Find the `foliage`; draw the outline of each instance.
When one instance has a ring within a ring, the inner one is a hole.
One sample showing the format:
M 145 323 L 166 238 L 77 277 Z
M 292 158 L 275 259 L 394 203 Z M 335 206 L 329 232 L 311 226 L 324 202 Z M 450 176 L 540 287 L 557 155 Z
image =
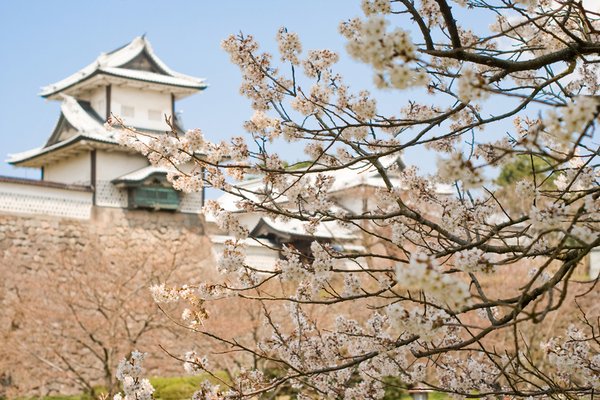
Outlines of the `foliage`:
M 197 377 L 186 377 L 184 378 L 156 378 L 150 380 L 156 390 L 154 394 L 154 399 L 167 400 L 172 400 L 187 399 L 191 398 L 194 392 L 196 391 L 203 379 L 202 380 Z
M 515 184 L 524 179 L 530 179 L 535 175 L 536 180 L 540 181 L 540 187 L 542 182 L 550 183 L 556 178 L 552 175 L 550 175 L 552 162 L 539 157 L 528 157 L 525 155 L 519 157 L 511 163 L 506 163 L 501 170 L 496 182 L 500 186 L 504 187 Z
M 150 378 L 150 381 L 156 390 L 153 397 L 158 400 L 169 400 L 190 399 L 201 383 L 208 380 L 214 384 L 216 384 L 218 380 L 207 374 L 201 374 L 203 375 L 179 377 L 158 377 Z M 223 380 L 227 380 L 227 375 L 223 372 L 217 372 L 216 375 Z

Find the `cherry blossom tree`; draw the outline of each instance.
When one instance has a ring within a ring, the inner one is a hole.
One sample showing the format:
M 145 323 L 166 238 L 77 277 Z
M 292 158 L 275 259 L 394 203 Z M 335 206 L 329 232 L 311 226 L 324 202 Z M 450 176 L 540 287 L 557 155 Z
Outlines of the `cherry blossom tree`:
M 245 125 L 248 135 L 217 143 L 209 142 L 198 129 L 151 138 L 131 129 L 120 130 L 121 142 L 146 154 L 153 164 L 177 167 L 194 163 L 195 169 L 179 168 L 168 177 L 179 190 L 195 191 L 206 185 L 237 196 L 240 212 L 258 213 L 278 221 L 300 220 L 309 236 L 324 224 L 333 223 L 372 239 L 351 251 L 314 239 L 308 256 L 289 245 L 274 269 L 252 267 L 245 262 L 244 249 L 252 238 L 236 216 L 213 201 L 205 207 L 232 236 L 219 262 L 222 279 L 183 287 L 153 286 L 156 301 L 188 303 L 189 310 L 181 322 L 229 351 L 245 353 L 278 368 L 274 377 L 255 365 L 242 369 L 218 388 L 205 383 L 195 398 L 248 398 L 290 384 L 299 398 L 381 399 L 389 382 L 407 388 L 417 384 L 463 397 L 556 398 L 591 397 L 600 390 L 600 334 L 597 280 L 586 279 L 583 263 L 592 248 L 599 246 L 598 123 L 600 13 L 581 0 L 362 0 L 364 16 L 341 22 L 339 29 L 351 57 L 371 66 L 376 87 L 398 94 L 399 115 L 382 115 L 375 95 L 350 86 L 336 70 L 339 55 L 327 49 L 303 50 L 299 36 L 282 28 L 277 34 L 279 57 L 262 52 L 252 36 L 242 34 L 225 39 L 222 46 L 242 72 L 241 94 L 250 99 L 254 113 Z M 213 332 L 209 310 L 213 303 L 233 300 L 259 303 L 268 333 L 252 342 Z M 356 212 L 339 206 L 334 190 L 338 171 L 375 172 L 381 187 L 369 192 L 365 209 Z M 531 168 L 513 188 L 522 205 L 514 207 L 493 180 L 501 167 L 516 161 L 528 161 Z M 425 175 L 418 167 L 389 168 L 386 160 L 412 151 L 436 155 L 437 172 Z M 311 162 L 304 168 L 291 168 L 271 149 L 278 140 L 303 148 Z M 210 371 L 208 354 L 187 353 L 185 360 L 188 371 Z M 487 31 L 472 27 L 473 16 L 491 26 Z M 254 176 L 261 184 L 250 186 L 243 181 Z M 439 191 L 443 184 L 453 188 L 453 194 Z
M 123 241 L 113 237 L 106 237 L 93 244 L 76 249 L 57 246 L 50 249 L 54 262 L 27 271 L 19 266 L 5 271 L 6 285 L 9 289 L 3 302 L 3 325 L 0 349 L 2 356 L 2 370 L 8 381 L 5 387 L 7 399 L 22 396 L 85 393 L 92 395 L 117 392 L 119 383 L 115 376 L 120 359 L 140 347 L 150 354 L 146 368 L 153 375 L 174 375 L 180 372 L 179 364 L 160 349 L 160 345 L 182 351 L 197 343 L 186 331 L 174 325 L 154 303 L 147 288 L 159 281 L 178 281 L 192 277 L 188 262 L 199 263 L 199 257 L 181 261 L 172 251 L 151 254 L 153 240 L 145 236 L 147 244 L 135 239 Z M 174 312 L 172 307 L 165 309 Z

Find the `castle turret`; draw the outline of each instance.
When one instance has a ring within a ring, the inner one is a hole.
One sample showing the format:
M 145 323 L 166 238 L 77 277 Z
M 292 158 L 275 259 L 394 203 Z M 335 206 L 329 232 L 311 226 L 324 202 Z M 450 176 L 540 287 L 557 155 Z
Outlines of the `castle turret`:
M 56 125 L 45 144 L 41 147 L 11 156 L 8 162 L 16 166 L 41 169 L 42 181 L 62 184 L 90 186 L 93 192 L 93 206 L 166 209 L 198 213 L 202 202 L 201 195 L 183 195 L 175 191 L 166 181 L 167 169 L 150 166 L 146 158 L 118 144 L 114 130 L 105 129 L 104 123 L 112 115 L 118 115 L 125 124 L 145 133 L 158 136 L 170 129 L 165 119 L 173 121 L 174 128 L 181 131 L 181 126 L 175 115 L 175 104 L 177 100 L 207 88 L 205 80 L 175 72 L 157 57 L 147 39 L 141 35 L 125 46 L 108 53 L 102 54 L 92 63 L 68 77 L 43 88 L 40 94 L 44 98 L 61 101 L 61 112 Z

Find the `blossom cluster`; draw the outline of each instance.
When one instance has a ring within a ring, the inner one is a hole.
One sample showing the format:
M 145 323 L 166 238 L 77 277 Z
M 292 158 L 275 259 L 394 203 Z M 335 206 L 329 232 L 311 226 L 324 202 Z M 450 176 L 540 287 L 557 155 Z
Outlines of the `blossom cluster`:
M 581 385 L 590 386 L 595 390 L 600 390 L 600 348 L 593 346 L 594 341 L 594 336 L 589 336 L 582 330 L 571 324 L 567 330 L 565 337 L 556 337 L 542 344 L 547 354 L 548 360 L 556 369 L 556 377 L 561 385 L 567 386 L 575 382 Z
M 388 14 L 392 11 L 391 6 L 391 0 L 362 0 L 361 5 L 363 11 L 365 15 L 369 16 L 373 14 Z
M 595 97 L 589 96 L 579 96 L 573 101 L 569 101 L 566 106 L 556 110 L 553 109 L 546 112 L 533 128 L 522 132 L 522 136 L 518 142 L 531 151 L 539 151 L 546 148 L 558 154 L 563 154 L 576 151 L 576 145 L 586 133 L 589 127 L 593 125 L 594 120 L 598 117 L 600 103 Z M 535 136 L 531 135 L 535 132 Z
M 412 255 L 408 266 L 399 263 L 396 268 L 396 280 L 400 286 L 409 290 L 420 290 L 424 292 L 426 296 L 432 298 L 437 304 L 455 309 L 459 308 L 467 304 L 470 300 L 470 294 L 468 285 L 464 282 L 443 271 L 435 259 L 428 255 L 421 253 L 417 253 Z
M 288 61 L 294 64 L 299 64 L 299 60 L 298 56 L 302 50 L 300 41 L 298 35 L 295 33 L 289 32 L 284 28 L 280 28 L 277 35 L 277 39 L 279 46 L 279 52 L 280 52 L 282 61 Z
M 404 308 L 400 303 L 394 303 L 386 307 L 386 314 L 388 317 L 390 326 L 406 335 L 413 336 L 418 336 L 421 340 L 428 341 L 443 337 L 448 334 L 448 325 L 451 321 L 450 316 L 444 311 L 440 309 L 436 309 L 422 310 L 416 307 L 409 309 Z
M 238 217 L 231 212 L 224 210 L 215 200 L 210 200 L 206 202 L 203 211 L 208 215 L 213 215 L 216 223 L 220 228 L 232 233 L 237 239 L 242 239 L 247 238 L 249 233 L 246 227 L 240 224 Z
M 123 359 L 119 364 L 116 374 L 117 379 L 122 383 L 123 389 L 123 394 L 118 393 L 114 396 L 114 400 L 150 400 L 155 390 L 147 378 L 142 378 L 143 372 L 142 363 L 146 355 L 136 350 L 131 353 L 130 359 Z
M 443 183 L 453 183 L 458 181 L 462 183 L 463 188 L 468 189 L 476 187 L 480 187 L 483 182 L 483 178 L 481 175 L 481 171 L 473 164 L 472 160 L 465 160 L 463 154 L 459 151 L 454 151 L 450 156 L 450 158 L 438 158 L 438 176 Z
M 425 72 L 411 66 L 407 63 L 416 59 L 415 48 L 408 32 L 398 27 L 389 33 L 387 29 L 388 21 L 381 15 L 372 15 L 366 20 L 355 19 L 340 24 L 340 33 L 348 39 L 347 50 L 351 56 L 365 63 L 372 65 L 375 71 L 375 82 L 379 88 L 391 87 L 403 89 L 413 86 L 425 86 L 428 82 L 428 78 Z M 367 15 L 387 11 L 390 4 L 379 5 L 375 4 L 384 2 L 366 3 L 365 9 L 369 11 Z
M 257 55 L 258 45 L 254 40 L 252 36 L 246 36 L 238 37 L 231 35 L 222 42 L 222 48 L 229 53 L 232 63 L 238 65 L 242 71 L 243 81 L 240 89 L 240 93 L 252 100 L 252 105 L 255 110 L 269 110 L 271 102 L 281 100 L 283 95 L 280 88 L 287 88 L 290 83 L 275 77 L 274 79 L 277 83 L 270 81 L 267 76 L 267 71 L 271 70 L 271 55 L 266 53 Z M 295 61 L 296 54 L 300 49 L 296 37 L 287 33 L 281 32 L 280 36 L 282 43 L 282 47 L 288 51 L 287 57 L 291 57 Z
M 454 263 L 458 269 L 462 269 L 469 272 L 492 272 L 491 267 L 490 260 L 490 256 L 479 249 L 473 248 L 474 249 L 464 250 L 456 253 Z
M 490 95 L 486 90 L 486 83 L 484 78 L 482 75 L 472 68 L 464 68 L 461 72 L 461 74 L 458 80 L 457 91 L 458 97 L 463 101 L 467 102 L 475 100 L 484 100 Z
M 185 371 L 189 374 L 198 374 L 205 371 L 209 368 L 208 360 L 206 356 L 200 356 L 194 351 L 189 351 L 185 353 L 184 358 L 185 361 L 183 366 Z

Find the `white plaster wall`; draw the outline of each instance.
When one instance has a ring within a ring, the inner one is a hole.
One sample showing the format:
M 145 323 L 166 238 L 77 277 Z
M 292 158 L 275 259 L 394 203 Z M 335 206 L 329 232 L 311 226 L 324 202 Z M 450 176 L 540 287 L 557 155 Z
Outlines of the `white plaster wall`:
M 146 158 L 140 154 L 136 154 L 121 152 L 113 152 L 98 150 L 96 157 L 96 205 L 105 207 L 126 208 L 128 205 L 128 194 L 126 189 L 118 189 L 111 181 L 121 176 L 147 166 L 149 164 Z
M 275 245 L 268 241 L 258 240 L 266 245 L 264 246 L 254 240 L 244 240 L 244 243 L 248 245 L 245 250 L 245 263 L 254 268 L 269 271 L 273 271 L 279 258 L 279 252 L 266 247 Z M 225 248 L 224 243 L 225 241 L 233 238 L 229 236 L 224 236 L 214 235 L 210 237 L 212 244 L 213 257 L 218 260 L 222 258 L 223 252 Z
M 0 212 L 4 212 L 22 214 L 34 214 L 86 219 L 90 218 L 92 205 L 92 192 L 79 191 L 8 182 L 0 182 Z
M 236 215 L 236 216 L 239 223 L 251 231 L 257 224 L 261 218 L 261 215 L 257 213 L 240 213 Z
M 91 162 L 90 153 L 86 152 L 66 159 L 48 166 L 44 167 L 44 180 L 47 181 L 72 184 L 90 184 L 91 178 Z
M 122 152 L 111 152 L 98 149 L 96 157 L 96 180 L 111 180 L 149 165 L 147 158 L 139 154 Z
M 123 119 L 126 124 L 137 127 L 159 130 L 165 130 L 169 128 L 164 121 L 164 115 L 171 115 L 171 95 L 168 93 L 162 93 L 146 89 L 137 89 L 125 87 L 120 87 L 113 85 L 111 91 L 111 112 Z M 122 116 L 122 106 L 134 107 L 134 117 Z M 157 111 L 158 120 L 149 120 L 149 110 Z
M 97 114 L 104 119 L 106 118 L 106 87 L 102 86 L 94 90 L 91 94 L 89 98 L 92 107 Z
M 365 210 L 365 206 L 363 202 L 363 198 L 357 196 L 357 193 L 349 193 L 348 195 L 343 197 L 336 194 L 335 203 L 341 207 L 351 211 L 356 214 L 361 214 L 366 211 L 370 209 L 375 206 L 369 200 L 367 204 L 367 209 Z

